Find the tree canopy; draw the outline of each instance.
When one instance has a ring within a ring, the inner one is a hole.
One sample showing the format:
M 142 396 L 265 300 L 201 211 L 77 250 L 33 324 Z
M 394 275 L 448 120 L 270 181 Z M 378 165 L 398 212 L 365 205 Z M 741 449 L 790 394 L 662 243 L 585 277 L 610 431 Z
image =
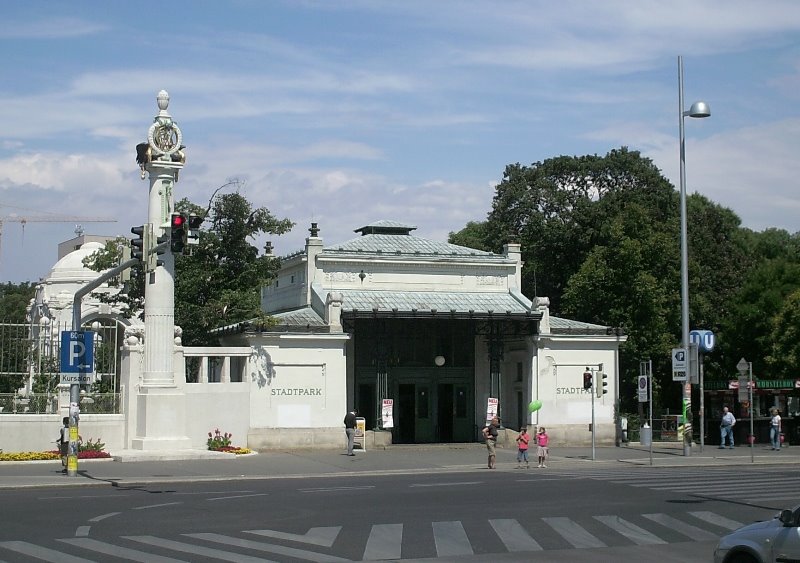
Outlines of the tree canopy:
M 184 199 L 175 204 L 176 211 L 192 213 L 204 217 L 198 245 L 193 247 L 192 255 L 176 255 L 175 308 L 175 322 L 183 328 L 182 342 L 188 346 L 216 344 L 217 339 L 209 332 L 215 328 L 262 316 L 260 304 L 260 288 L 270 280 L 279 267 L 279 261 L 253 245 L 258 237 L 269 234 L 279 235 L 288 232 L 294 224 L 288 219 L 277 219 L 265 207 L 255 207 L 240 193 L 214 194 L 206 208 Z M 144 295 L 144 273 L 138 265 L 132 271 L 131 281 L 127 292 L 110 298 L 124 308 L 123 314 L 130 316 L 142 314 Z M 100 271 L 115 265 L 119 259 L 121 244 L 127 244 L 126 239 L 110 242 L 104 250 L 90 257 L 86 264 Z
M 623 329 L 629 338 L 621 349 L 621 397 L 629 408 L 633 400 L 633 384 L 641 360 L 652 359 L 658 387 L 664 388 L 663 405 L 680 396 L 671 381 L 668 350 L 680 344 L 680 217 L 678 193 L 655 165 L 638 152 L 622 147 L 604 155 L 560 156 L 525 166 L 519 164 L 507 165 L 485 221 L 468 223 L 462 230 L 449 235 L 452 243 L 499 252 L 505 242 L 521 242 L 523 262 L 523 292 L 529 296 L 549 296 L 552 314 Z M 798 370 L 796 336 L 800 317 L 795 291 L 800 289 L 800 238 L 775 228 L 758 233 L 742 228 L 736 214 L 700 195 L 691 193 L 687 199 L 689 258 L 690 327 L 714 330 L 721 345 L 706 359 L 706 377 L 727 379 L 741 356 L 750 356 L 758 373 L 770 378 Z

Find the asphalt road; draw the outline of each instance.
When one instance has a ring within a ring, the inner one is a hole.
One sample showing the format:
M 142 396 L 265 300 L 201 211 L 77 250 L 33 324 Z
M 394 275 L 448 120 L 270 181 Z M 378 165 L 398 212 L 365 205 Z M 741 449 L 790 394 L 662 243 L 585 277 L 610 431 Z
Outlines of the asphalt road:
M 732 472 L 725 468 L 696 468 L 540 469 L 343 477 L 310 477 L 299 479 L 240 480 L 105 487 L 58 487 L 1 491 L 0 561 L 318 561 L 366 560 L 505 561 L 709 561 L 717 538 L 741 524 L 770 518 L 781 508 L 795 504 L 800 478 L 790 467 L 743 467 Z

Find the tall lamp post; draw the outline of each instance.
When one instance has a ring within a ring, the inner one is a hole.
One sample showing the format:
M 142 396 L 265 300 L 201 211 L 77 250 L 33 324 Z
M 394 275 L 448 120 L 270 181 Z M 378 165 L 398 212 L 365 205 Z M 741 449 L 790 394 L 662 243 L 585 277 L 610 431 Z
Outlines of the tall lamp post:
M 684 120 L 686 116 L 697 118 L 702 118 L 710 116 L 710 107 L 704 102 L 700 101 L 694 102 L 688 111 L 684 111 L 683 74 L 683 65 L 682 56 L 678 56 L 679 109 L 680 165 L 680 229 L 681 251 L 681 291 L 682 347 L 688 355 L 689 343 L 689 304 L 688 271 L 687 216 L 685 166 L 685 145 Z M 682 391 L 684 419 L 684 456 L 691 456 L 691 442 L 692 438 L 691 423 L 691 397 L 690 386 L 687 375 L 687 382 L 682 387 Z

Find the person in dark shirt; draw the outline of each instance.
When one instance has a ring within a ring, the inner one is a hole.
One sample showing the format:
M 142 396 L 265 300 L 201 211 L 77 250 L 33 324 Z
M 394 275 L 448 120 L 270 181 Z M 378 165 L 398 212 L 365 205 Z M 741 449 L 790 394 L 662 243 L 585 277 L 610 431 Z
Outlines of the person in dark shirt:
M 490 424 L 483 429 L 483 435 L 487 447 L 488 455 L 488 469 L 495 469 L 496 465 L 496 443 L 498 435 L 498 429 L 500 425 L 499 418 L 495 416 L 491 420 Z
M 357 410 L 355 409 L 347 413 L 344 418 L 344 422 L 347 440 L 347 456 L 355 456 L 353 449 L 354 447 L 354 438 L 355 434 Z

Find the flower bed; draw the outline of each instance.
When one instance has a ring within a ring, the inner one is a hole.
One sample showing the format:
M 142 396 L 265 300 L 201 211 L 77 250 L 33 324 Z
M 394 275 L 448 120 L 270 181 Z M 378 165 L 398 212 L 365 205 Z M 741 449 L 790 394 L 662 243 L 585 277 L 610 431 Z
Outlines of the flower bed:
M 22 452 L 0 453 L 0 462 L 5 461 L 28 461 L 51 460 L 60 460 L 60 453 L 56 450 L 51 451 L 37 452 Z M 87 450 L 78 452 L 78 459 L 98 459 L 111 457 L 108 452 L 92 450 Z
M 211 451 L 217 451 L 239 455 L 248 454 L 252 453 L 252 450 L 248 448 L 244 448 L 231 446 L 225 446 L 223 447 L 215 448 Z
M 19 452 L 5 453 L 0 449 L 0 462 L 5 461 L 28 461 L 51 460 L 58 460 L 62 458 L 59 450 L 52 450 L 41 452 Z M 90 438 L 85 442 L 79 442 L 78 459 L 94 459 L 111 458 L 110 454 L 104 451 L 105 444 L 97 440 Z
M 239 455 L 252 453 L 252 450 L 231 445 L 232 434 L 227 432 L 223 433 L 218 429 L 215 429 L 213 433 L 211 432 L 208 433 L 207 446 L 209 450 L 230 453 Z

